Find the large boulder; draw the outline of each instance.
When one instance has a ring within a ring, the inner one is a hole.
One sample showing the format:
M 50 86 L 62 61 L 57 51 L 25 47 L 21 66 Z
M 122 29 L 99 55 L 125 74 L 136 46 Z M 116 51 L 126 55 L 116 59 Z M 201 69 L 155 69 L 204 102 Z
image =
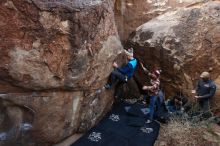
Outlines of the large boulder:
M 192 98 L 191 90 L 195 88 L 196 81 L 198 80 L 200 75 L 203 71 L 207 71 L 211 72 L 211 77 L 216 83 L 219 88 L 220 68 L 220 45 L 219 47 L 220 39 L 220 2 L 216 1 L 217 2 L 209 2 L 204 4 L 200 4 L 187 8 L 183 8 L 173 11 L 168 12 L 138 27 L 135 32 L 133 32 L 128 41 L 127 45 L 135 47 L 135 56 L 148 67 L 159 66 L 162 70 L 162 87 L 165 91 L 167 96 L 175 94 L 175 92 L 182 91 Z M 142 84 L 146 81 L 146 77 L 139 67 L 137 77 Z M 219 90 L 217 87 L 216 99 L 214 100 L 216 105 L 220 106 Z
M 108 76 L 112 69 L 112 61 L 122 52 L 122 47 L 118 38 L 117 29 L 115 25 L 113 9 L 114 2 L 110 0 L 68 0 L 64 1 L 26 0 L 0 0 L 0 56 L 1 60 L 0 65 L 0 92 L 5 94 L 0 94 L 1 102 L 7 102 L 4 105 L 6 113 L 5 120 L 12 121 L 8 112 L 12 108 L 20 113 L 24 110 L 16 110 L 20 108 L 30 111 L 32 119 L 32 131 L 33 139 L 43 142 L 54 143 L 76 132 L 83 132 L 93 126 L 109 109 L 112 103 L 112 92 L 104 91 L 98 94 L 96 90 L 103 86 Z M 25 116 L 20 116 L 16 119 L 20 119 Z
M 134 31 L 137 27 L 158 16 L 159 15 L 163 14 L 168 11 L 181 7 L 185 7 L 206 1 L 207 0 L 115 0 L 115 14 L 116 24 L 118 28 L 119 35 L 120 37 L 123 42 L 127 40 L 130 33 Z

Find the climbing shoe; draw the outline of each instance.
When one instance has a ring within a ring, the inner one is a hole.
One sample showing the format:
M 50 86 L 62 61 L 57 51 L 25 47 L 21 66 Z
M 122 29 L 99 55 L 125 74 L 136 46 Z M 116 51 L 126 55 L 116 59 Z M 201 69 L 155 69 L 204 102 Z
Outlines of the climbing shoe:
M 108 84 L 107 84 L 105 85 L 104 86 L 105 89 L 110 89 L 112 87 Z
M 148 119 L 145 123 L 148 124 L 150 124 L 152 121 Z

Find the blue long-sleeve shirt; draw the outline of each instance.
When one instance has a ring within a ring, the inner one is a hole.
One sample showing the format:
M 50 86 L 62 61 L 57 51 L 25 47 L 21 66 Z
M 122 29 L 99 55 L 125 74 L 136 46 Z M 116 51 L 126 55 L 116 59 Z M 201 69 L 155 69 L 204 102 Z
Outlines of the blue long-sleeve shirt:
M 202 80 L 199 80 L 197 84 L 197 89 L 196 89 L 198 97 L 199 96 L 203 96 L 200 98 L 204 98 L 205 99 L 213 97 L 216 91 L 216 87 L 215 83 L 211 80 L 206 81 L 206 82 Z
M 133 75 L 137 65 L 137 60 L 135 59 L 133 59 L 129 61 L 126 65 L 119 68 L 118 69 L 119 72 L 127 76 L 129 80 Z

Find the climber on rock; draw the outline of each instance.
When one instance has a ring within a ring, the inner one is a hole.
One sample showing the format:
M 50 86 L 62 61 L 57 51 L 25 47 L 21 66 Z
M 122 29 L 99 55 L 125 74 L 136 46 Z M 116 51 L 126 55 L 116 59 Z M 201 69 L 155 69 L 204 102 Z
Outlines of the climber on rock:
M 128 61 L 128 62 L 125 66 L 119 67 L 117 63 L 115 61 L 113 64 L 114 69 L 111 73 L 108 80 L 106 85 L 104 86 L 106 90 L 107 89 L 111 89 L 114 85 L 123 83 L 127 83 L 127 82 L 134 74 L 137 64 L 137 60 L 134 58 L 133 53 L 133 48 L 131 48 L 129 49 L 124 51 L 127 57 Z M 115 92 L 115 98 L 118 98 L 117 92 Z M 116 89 L 115 89 L 116 91 L 118 90 Z
M 201 111 L 205 117 L 207 116 L 211 116 L 210 106 L 210 102 L 211 98 L 215 95 L 216 90 L 216 86 L 214 82 L 210 79 L 210 74 L 207 72 L 203 72 L 200 76 L 201 79 L 197 82 L 196 92 L 196 96 L 195 97 L 198 102 L 199 106 L 201 109 Z

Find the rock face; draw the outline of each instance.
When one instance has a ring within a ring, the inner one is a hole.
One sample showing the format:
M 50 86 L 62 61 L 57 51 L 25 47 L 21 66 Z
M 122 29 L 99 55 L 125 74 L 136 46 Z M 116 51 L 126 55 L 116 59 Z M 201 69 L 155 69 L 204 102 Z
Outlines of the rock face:
M 211 77 L 216 83 L 219 88 L 220 69 L 219 71 L 220 57 L 220 48 L 219 44 L 220 40 L 220 29 L 219 25 L 220 21 L 220 2 L 216 1 L 217 2 L 209 2 L 205 4 L 200 4 L 190 7 L 168 12 L 138 27 L 134 33 L 130 37 L 128 45 L 135 47 L 135 56 L 148 67 L 157 66 L 161 67 L 162 71 L 162 88 L 165 89 L 167 97 L 178 91 L 182 91 L 191 96 L 191 90 L 195 88 L 195 84 L 202 72 L 207 71 L 211 72 Z M 139 77 L 140 82 L 146 79 L 141 70 L 139 69 L 137 77 Z M 218 98 L 219 93 L 219 89 L 217 89 L 215 104 L 219 106 L 220 104 L 220 98 Z
M 163 14 L 168 11 L 177 8 L 181 7 L 188 6 L 205 1 L 207 0 L 116 0 L 115 5 L 115 15 L 117 27 L 118 27 L 119 35 L 122 41 L 126 41 L 131 32 L 132 32 L 139 26 L 154 18 L 159 15 Z
M 32 122 L 33 126 L 32 133 L 34 139 L 38 139 L 42 142 L 54 143 L 76 132 L 81 132 L 86 130 L 95 124 L 111 106 L 112 100 L 112 93 L 105 91 L 101 93 L 96 93 L 96 89 L 102 87 L 106 81 L 106 79 L 112 69 L 112 63 L 116 56 L 121 53 L 122 47 L 118 37 L 117 30 L 114 22 L 113 3 L 111 0 L 88 0 L 84 1 L 74 0 L 68 0 L 64 1 L 56 0 L 51 1 L 43 0 L 1 0 L 0 3 L 0 56 L 1 60 L 0 65 L 0 92 L 8 93 L 0 95 L 2 103 L 6 101 L 10 103 L 5 105 L 5 108 L 10 109 L 10 107 L 23 107 L 32 114 Z

